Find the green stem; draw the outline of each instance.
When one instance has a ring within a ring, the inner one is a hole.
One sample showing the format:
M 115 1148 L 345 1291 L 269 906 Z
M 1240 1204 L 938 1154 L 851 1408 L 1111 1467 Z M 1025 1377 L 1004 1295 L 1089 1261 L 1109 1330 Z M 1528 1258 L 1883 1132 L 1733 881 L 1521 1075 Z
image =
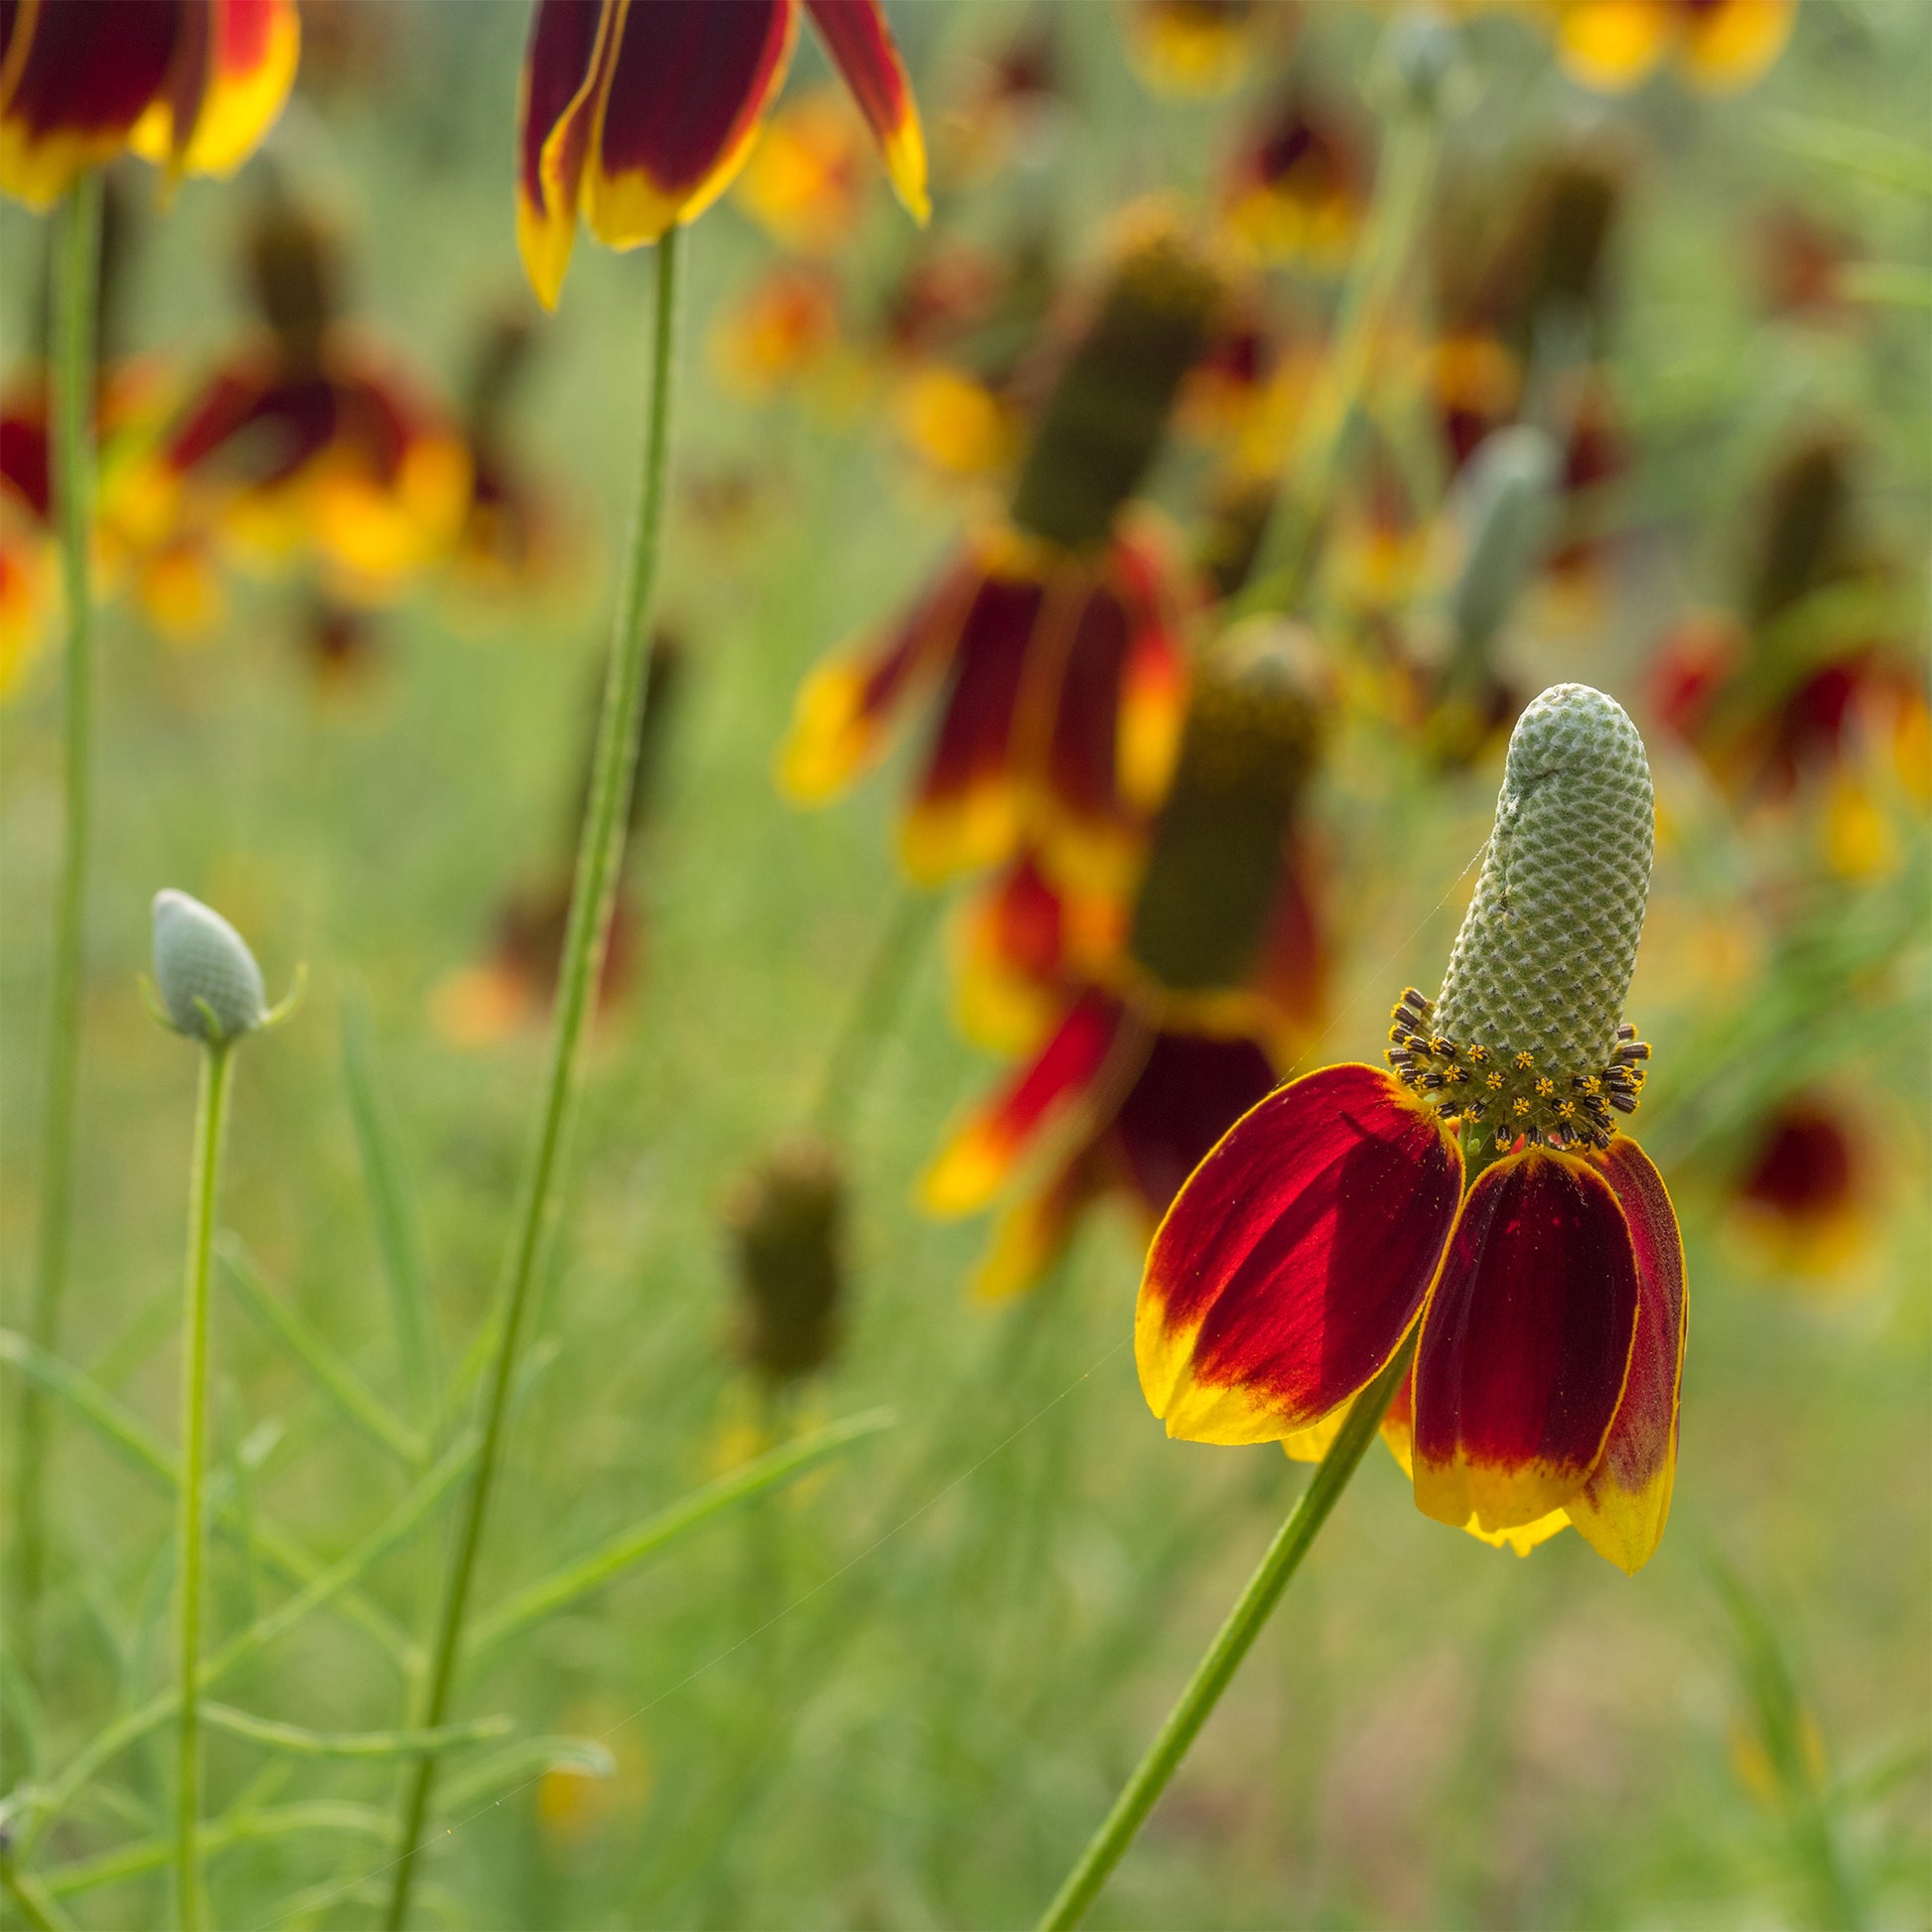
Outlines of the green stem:
M 182 1339 L 182 1462 L 177 1518 L 177 1570 L 180 1603 L 178 1662 L 178 1754 L 175 1855 L 178 1919 L 183 1932 L 198 1932 L 204 1916 L 198 1839 L 201 1789 L 200 1663 L 206 1538 L 205 1483 L 207 1444 L 207 1346 L 210 1259 L 222 1136 L 232 1076 L 233 1042 L 216 1040 L 206 1047 L 202 1059 L 192 1178 Z
M 523 1322 L 548 1229 L 551 1191 L 569 1117 L 584 1032 L 602 969 L 626 829 L 625 815 L 650 657 L 649 612 L 657 571 L 665 497 L 681 234 L 674 226 L 656 244 L 655 332 L 641 488 L 621 612 L 615 633 L 555 1000 L 551 1053 L 542 1115 L 512 1237 L 501 1325 L 486 1386 L 482 1446 L 465 1504 L 446 1584 L 420 1724 L 425 1729 L 442 1725 L 448 1710 L 472 1582 L 496 1467 Z M 418 1846 L 428 1812 L 438 1760 L 425 1756 L 407 1777 L 396 1870 L 386 1924 L 395 1929 L 406 1924 Z
M 1314 392 L 1292 447 L 1278 503 L 1262 538 L 1249 584 L 1237 602 L 1240 616 L 1263 610 L 1291 611 L 1301 595 L 1330 503 L 1337 464 L 1413 247 L 1437 152 L 1437 121 L 1434 113 L 1410 108 L 1397 120 L 1382 170 L 1378 192 L 1338 305 L 1331 344 Z
M 50 1353 L 58 1349 L 61 1307 L 68 1269 L 89 820 L 91 712 L 91 602 L 89 549 L 94 485 L 94 357 L 102 194 L 98 170 L 80 176 L 63 211 L 56 272 L 55 483 L 68 626 L 64 668 L 66 742 L 64 858 L 58 894 L 45 1080 L 45 1109 L 37 1259 L 29 1333 Z M 16 1652 L 30 1682 L 36 1674 L 35 1630 L 45 1563 L 44 1474 L 48 1410 L 38 1390 L 23 1398 L 16 1469 Z
M 1134 1840 L 1262 1629 L 1366 1451 L 1414 1357 L 1415 1329 L 1392 1360 L 1353 1403 L 1337 1436 L 1116 1802 L 1038 1923 L 1038 1932 L 1059 1932 L 1077 1925 Z

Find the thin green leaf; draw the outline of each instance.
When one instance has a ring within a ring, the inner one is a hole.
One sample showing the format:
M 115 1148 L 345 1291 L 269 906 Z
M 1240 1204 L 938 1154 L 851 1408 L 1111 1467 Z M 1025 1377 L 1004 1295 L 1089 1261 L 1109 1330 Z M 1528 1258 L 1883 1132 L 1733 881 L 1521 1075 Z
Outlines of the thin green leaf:
M 276 1334 L 345 1418 L 382 1447 L 413 1467 L 421 1464 L 425 1454 L 424 1440 L 392 1415 L 335 1350 L 267 1284 L 245 1243 L 230 1231 L 217 1235 L 215 1245 L 226 1275 L 249 1313 Z
M 1917 196 L 1932 198 L 1932 152 L 1910 142 L 1863 125 L 1827 121 L 1787 112 L 1773 115 L 1766 126 L 1769 140 L 1784 149 Z
M 391 1114 L 378 1077 L 371 1028 L 362 1001 L 352 996 L 344 1002 L 342 1044 L 344 1078 L 397 1332 L 399 1349 L 416 1416 L 427 1419 L 434 1411 L 438 1378 L 434 1324 L 413 1191 L 409 1183 Z
M 455 1817 L 493 1799 L 536 1776 L 552 1770 L 567 1770 L 598 1778 L 614 1776 L 617 1762 L 608 1747 L 594 1739 L 562 1735 L 524 1739 L 491 1754 L 464 1775 L 447 1780 L 439 1796 L 438 1809 L 445 1816 Z
M 107 1442 L 172 1496 L 179 1476 L 173 1455 L 136 1417 L 75 1368 L 41 1349 L 17 1331 L 0 1329 L 0 1362 L 9 1363 L 40 1386 L 64 1398 Z M 326 1572 L 324 1564 L 297 1539 L 272 1524 L 261 1523 L 252 1546 L 285 1583 L 305 1587 Z M 393 1616 L 359 1593 L 350 1592 L 342 1603 L 343 1613 L 363 1627 L 398 1662 L 413 1648 L 410 1634 Z M 231 1484 L 210 1485 L 216 1527 L 232 1537 L 242 1534 Z
M 424 1729 L 397 1729 L 351 1732 L 327 1732 L 259 1717 L 222 1703 L 202 1704 L 202 1716 L 208 1725 L 278 1750 L 314 1756 L 383 1758 L 439 1751 L 501 1737 L 514 1728 L 514 1720 L 504 1715 Z
M 342 1833 L 385 1841 L 392 1835 L 388 1814 L 374 1807 L 337 1800 L 314 1800 L 239 1813 L 201 1827 L 197 1838 L 205 1859 L 241 1844 L 320 1832 Z M 50 1870 L 44 1881 L 46 1892 L 63 1898 L 124 1881 L 167 1867 L 175 1853 L 173 1835 L 140 1842 L 90 1860 L 75 1862 Z
M 0 1886 L 35 1932 L 71 1932 L 71 1922 L 61 1910 L 42 1883 L 16 1868 L 12 1859 L 0 1855 Z
M 713 1482 L 520 1591 L 475 1621 L 469 1636 L 467 1650 L 473 1656 L 589 1596 L 694 1529 L 804 1472 L 856 1443 L 891 1428 L 897 1418 L 890 1409 L 876 1409 L 835 1423 L 773 1449 Z
M 303 1622 L 309 1615 L 343 1592 L 413 1532 L 415 1528 L 465 1473 L 477 1453 L 478 1440 L 473 1433 L 457 1442 L 372 1533 L 291 1598 L 228 1640 L 203 1665 L 199 1682 L 206 1688 Z M 30 1850 L 51 1821 L 61 1814 L 105 1762 L 171 1718 L 177 1706 L 177 1694 L 171 1689 L 115 1721 L 78 1751 L 62 1774 L 22 1807 L 35 1813 L 32 1826 L 23 1839 L 23 1851 Z

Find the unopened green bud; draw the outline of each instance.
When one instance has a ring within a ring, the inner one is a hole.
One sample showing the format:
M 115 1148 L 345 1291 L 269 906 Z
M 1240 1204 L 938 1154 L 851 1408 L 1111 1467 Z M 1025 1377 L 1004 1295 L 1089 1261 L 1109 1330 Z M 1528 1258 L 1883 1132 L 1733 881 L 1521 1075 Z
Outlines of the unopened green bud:
M 1558 1083 L 1597 1074 L 1619 1056 L 1619 1028 L 1646 907 L 1654 838 L 1654 797 L 1644 745 L 1620 705 L 1591 687 L 1568 682 L 1547 689 L 1525 709 L 1512 734 L 1491 836 L 1475 895 L 1456 938 L 1433 1020 L 1437 1032 L 1463 1045 L 1479 1043 L 1496 1055 L 1530 1054 L 1536 1071 Z
M 217 1045 L 259 1029 L 270 1017 L 261 973 L 251 951 L 233 927 L 209 907 L 178 890 L 158 892 L 152 905 L 154 975 L 168 1023 L 180 1034 Z
M 1425 114 L 1435 113 L 1457 56 L 1454 32 L 1432 7 L 1415 7 L 1406 12 L 1390 29 L 1389 60 L 1406 104 L 1413 111 Z
M 1465 550 L 1449 602 L 1456 655 L 1464 660 L 1481 657 L 1503 625 L 1519 594 L 1545 556 L 1553 530 L 1562 457 L 1553 439 L 1542 429 L 1521 423 L 1492 432 L 1477 448 L 1459 482 L 1450 513 L 1462 531 Z
M 738 1185 L 725 1211 L 742 1296 L 738 1345 L 749 1364 L 773 1383 L 784 1384 L 824 1366 L 838 1344 L 845 1285 L 845 1181 L 836 1151 L 818 1140 L 801 1140 L 779 1148 Z

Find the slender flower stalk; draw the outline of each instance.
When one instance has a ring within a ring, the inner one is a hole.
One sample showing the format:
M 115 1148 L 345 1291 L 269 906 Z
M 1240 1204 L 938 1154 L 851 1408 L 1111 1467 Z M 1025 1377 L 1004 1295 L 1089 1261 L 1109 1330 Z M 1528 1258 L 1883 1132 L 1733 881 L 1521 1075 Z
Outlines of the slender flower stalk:
M 1370 1446 L 1413 1361 L 1414 1332 L 1392 1361 L 1355 1400 L 1339 1432 L 1115 1803 L 1038 1923 L 1039 1932 L 1063 1932 L 1079 1923 L 1134 1840 L 1263 1628 Z
M 241 936 L 214 911 L 179 892 L 163 891 L 153 904 L 153 958 L 159 998 L 150 997 L 151 1010 L 161 1025 L 203 1044 L 192 1170 L 181 1355 L 181 1462 L 177 1515 L 177 1573 L 179 1599 L 176 1822 L 174 1860 L 178 1922 L 183 1932 L 197 1932 L 206 1918 L 199 1846 L 202 1767 L 200 1705 L 204 1566 L 207 1539 L 206 1480 L 209 1277 L 220 1160 L 236 1045 L 249 1034 L 280 1024 L 299 1002 L 300 988 L 272 1012 L 266 1005 L 260 971 Z
M 199 1690 L 206 1535 L 205 1489 L 207 1435 L 208 1290 L 211 1246 L 222 1137 L 232 1081 L 233 1043 L 219 1037 L 206 1044 L 201 1067 L 190 1198 L 189 1236 L 183 1311 L 181 1379 L 182 1465 L 177 1514 L 177 1568 L 179 1590 L 178 1696 L 175 1877 L 178 1919 L 183 1932 L 195 1932 L 205 1919 L 198 1842 L 202 1779 L 202 1758 Z
M 39 1348 L 56 1353 L 69 1245 L 74 1105 L 77 1074 L 90 812 L 91 671 L 92 606 L 89 551 L 94 487 L 94 367 L 102 191 L 98 172 L 90 170 L 78 177 L 64 206 L 56 275 L 56 486 L 64 587 L 69 623 L 65 665 L 66 752 L 64 853 L 58 897 L 47 1055 L 38 1251 L 29 1330 Z M 23 1394 L 16 1473 L 15 1632 L 19 1655 L 30 1681 L 34 1674 L 34 1637 L 45 1559 L 43 1491 L 48 1418 L 43 1395 L 31 1389 Z
M 555 1000 L 551 1051 L 543 1104 L 511 1242 L 500 1323 L 487 1376 L 480 1453 L 463 1508 L 445 1587 L 418 1726 L 440 1726 L 450 1704 L 472 1583 L 502 1446 L 503 1426 L 531 1291 L 549 1228 L 553 1184 L 567 1130 L 585 1029 L 603 966 L 625 834 L 625 809 L 650 659 L 649 614 L 657 571 L 666 485 L 681 237 L 674 226 L 658 239 L 654 344 L 641 491 L 610 664 Z M 428 1813 L 438 1759 L 425 1754 L 406 1776 L 399 1850 L 386 1924 L 397 1929 L 407 1922 L 417 1850 Z

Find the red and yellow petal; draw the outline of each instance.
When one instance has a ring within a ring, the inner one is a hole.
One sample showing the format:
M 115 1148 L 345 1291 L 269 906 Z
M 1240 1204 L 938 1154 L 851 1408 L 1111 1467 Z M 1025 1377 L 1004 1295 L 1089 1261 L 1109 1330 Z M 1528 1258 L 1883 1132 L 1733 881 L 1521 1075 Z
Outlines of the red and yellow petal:
M 902 624 L 875 649 L 837 656 L 811 673 L 798 693 L 791 728 L 776 759 L 779 787 L 797 802 L 816 803 L 833 796 L 881 754 L 888 725 L 898 708 L 949 661 L 979 587 L 978 566 L 969 558 L 948 568 L 920 599 Z
M 554 309 L 574 245 L 583 173 L 594 117 L 597 80 L 608 60 L 599 60 L 612 35 L 616 0 L 536 0 L 519 82 L 516 207 L 519 250 L 534 291 L 545 307 Z
M 1166 1213 L 1192 1173 L 1238 1120 L 1263 1101 L 1277 1085 L 1277 1071 L 1263 1048 L 1251 1038 L 1165 1032 L 1158 1035 L 1137 1079 L 1123 1097 L 1114 1122 L 1114 1134 L 1125 1174 L 1154 1222 Z
M 1045 1187 L 1018 1203 L 1000 1218 L 991 1244 L 972 1277 L 976 1297 L 989 1301 L 1009 1300 L 1035 1289 L 1062 1255 L 1082 1213 L 1102 1192 L 1105 1182 L 1101 1143 L 1080 1148 Z
M 1068 964 L 1068 909 L 1062 894 L 1046 881 L 1032 853 L 1024 854 L 986 889 L 964 903 L 952 931 L 956 1008 L 961 1027 L 970 1038 L 996 1052 L 1030 1052 L 1052 1024 L 1063 1003 Z
M 923 226 L 930 212 L 923 134 L 904 68 L 879 0 L 804 0 L 817 33 L 858 105 L 878 143 L 896 192 L 907 210 Z
M 167 84 L 189 13 L 189 0 L 16 0 L 6 11 L 4 52 L 0 52 L 0 191 L 38 210 L 52 208 L 84 170 L 114 158 Z
M 1627 1223 L 1639 1280 L 1639 1312 L 1627 1379 L 1603 1449 L 1580 1492 L 1568 1501 L 1568 1517 L 1598 1553 L 1632 1575 L 1655 1553 L 1668 1517 L 1676 1456 L 1679 1404 L 1688 1311 L 1685 1263 L 1679 1227 L 1665 1183 L 1639 1146 L 1621 1136 L 1590 1163 L 1615 1195 Z
M 798 0 L 612 0 L 618 11 L 598 97 L 581 201 L 585 217 L 599 238 L 620 250 L 654 241 L 673 223 L 693 220 L 727 188 L 748 155 L 763 114 L 781 84 L 796 33 Z
M 993 1199 L 1021 1157 L 1057 1116 L 1092 1092 L 1100 1083 L 1133 1031 L 1123 1008 L 1107 995 L 1092 990 L 1076 1001 L 1037 1056 L 956 1132 L 923 1176 L 919 1191 L 922 1205 L 935 1215 L 954 1216 L 979 1211 Z
M 1561 1507 L 1583 1487 L 1604 1447 L 1625 1385 L 1638 1323 L 1639 1276 L 1630 1227 L 1613 1189 L 1595 1168 L 1577 1156 L 1534 1150 L 1505 1158 L 1480 1174 L 1463 1205 L 1425 1314 L 1416 1370 L 1415 1486 L 1420 1509 L 1457 1528 L 1473 1519 L 1485 1532 L 1520 1528 Z
M 294 82 L 300 52 L 300 22 L 293 0 L 181 0 L 183 28 L 167 84 L 129 138 L 134 151 L 177 174 L 227 177 L 250 156 L 281 112 Z
M 1013 853 L 1020 833 L 1022 792 L 1017 757 L 1036 687 L 1035 647 L 1049 590 L 1035 575 L 1024 568 L 1011 573 L 992 568 L 982 577 L 959 631 L 949 683 L 914 796 L 900 826 L 900 855 L 908 875 L 922 884 L 936 884 L 963 871 L 997 864 Z
M 1387 1074 L 1365 1065 L 1324 1067 L 1268 1097 L 1239 1120 L 1194 1172 L 1161 1225 L 1151 1250 L 1137 1308 L 1136 1352 L 1144 1394 L 1173 1436 L 1227 1445 L 1279 1440 L 1311 1426 L 1358 1391 L 1387 1363 L 1422 1308 L 1455 1218 L 1462 1169 L 1459 1147 L 1436 1117 Z

